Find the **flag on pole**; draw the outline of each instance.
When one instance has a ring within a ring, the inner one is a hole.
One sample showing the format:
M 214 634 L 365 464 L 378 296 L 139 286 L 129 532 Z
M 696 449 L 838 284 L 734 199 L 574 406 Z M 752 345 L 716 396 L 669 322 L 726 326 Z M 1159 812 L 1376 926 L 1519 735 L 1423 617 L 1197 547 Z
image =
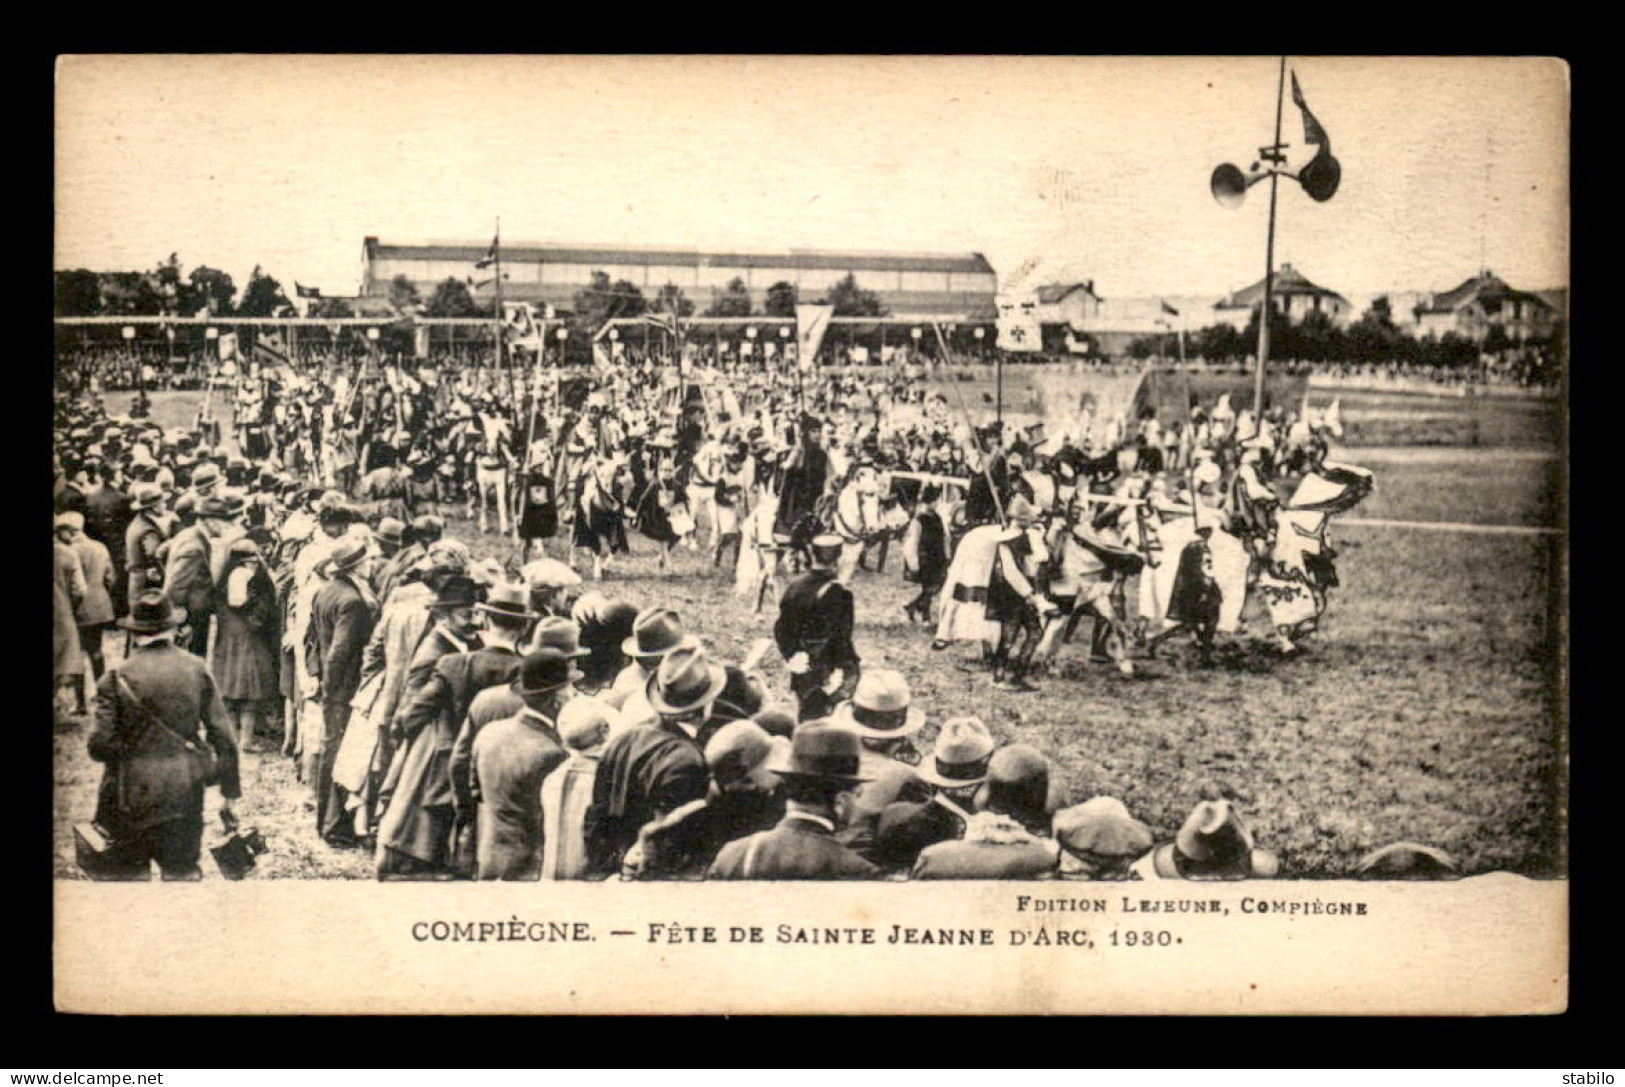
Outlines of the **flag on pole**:
M 306 287 L 295 280 L 296 296 L 302 299 L 318 299 L 322 297 L 320 289 L 312 287 Z
M 829 304 L 796 304 L 798 362 L 801 368 L 808 369 L 813 367 L 817 352 L 827 331 L 834 312 L 834 306 Z
M 497 261 L 499 242 L 499 235 L 493 237 L 493 240 L 486 256 L 475 264 L 476 268 L 483 269 L 491 266 Z
M 221 333 L 217 340 L 218 359 L 223 363 L 238 358 L 238 339 L 236 331 Z
M 1326 131 L 1311 112 L 1306 103 L 1294 70 L 1291 74 L 1292 97 L 1295 104 L 1302 112 L 1305 143 L 1325 146 L 1329 151 L 1329 141 Z
M 1179 316 L 1179 310 L 1171 305 L 1165 300 L 1160 300 L 1161 313 L 1172 316 Z

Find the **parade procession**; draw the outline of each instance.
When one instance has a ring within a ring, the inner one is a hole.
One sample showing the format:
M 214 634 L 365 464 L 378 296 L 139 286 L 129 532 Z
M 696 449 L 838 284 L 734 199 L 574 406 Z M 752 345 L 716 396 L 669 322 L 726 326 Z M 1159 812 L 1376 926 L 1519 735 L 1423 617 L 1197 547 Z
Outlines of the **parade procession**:
M 1304 94 L 1314 64 L 1255 63 L 1287 112 L 1256 163 L 1183 179 L 1221 231 L 1253 186 L 1268 182 L 1270 219 L 1232 234 L 1265 278 L 1239 305 L 1236 360 L 1188 358 L 1181 303 L 1153 305 L 1133 353 L 1087 322 L 1023 342 L 1020 304 L 956 310 L 958 292 L 908 310 L 906 291 L 994 276 L 982 258 L 906 256 L 883 268 L 898 290 L 863 303 L 864 257 L 830 287 L 777 298 L 766 282 L 816 267 L 800 249 L 742 265 L 738 307 L 700 311 L 647 276 L 648 301 L 604 258 L 517 244 L 489 217 L 474 244 L 420 247 L 427 277 L 395 276 L 390 246 L 367 237 L 365 283 L 343 314 L 305 285 L 262 316 L 231 315 L 195 272 L 155 315 L 59 316 L 54 401 L 54 681 L 59 793 L 57 875 L 64 879 L 346 878 L 391 881 L 1444 879 L 1504 868 L 1548 872 L 1562 865 L 1554 754 L 1535 693 L 1498 717 L 1500 690 L 1537 690 L 1550 531 L 1504 503 L 1470 496 L 1548 460 L 1494 448 L 1504 419 L 1546 418 L 1555 362 L 1524 338 L 1472 365 L 1475 394 L 1447 400 L 1432 363 L 1398 364 L 1377 392 L 1341 358 L 1294 353 L 1339 298 L 1278 263 L 1275 215 L 1301 225 L 1336 204 L 1342 168 Z M 475 306 L 448 318 L 424 300 L 444 280 Z M 595 272 L 556 297 L 540 293 L 568 261 Z M 1071 304 L 1040 287 L 1037 308 Z M 1488 830 L 1487 810 L 1517 813 Z

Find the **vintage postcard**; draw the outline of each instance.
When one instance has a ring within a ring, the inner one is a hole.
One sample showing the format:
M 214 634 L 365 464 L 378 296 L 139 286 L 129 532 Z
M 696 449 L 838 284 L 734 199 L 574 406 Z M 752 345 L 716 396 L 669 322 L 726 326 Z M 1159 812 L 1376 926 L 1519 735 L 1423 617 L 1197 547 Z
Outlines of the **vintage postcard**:
M 55 979 L 60 1010 L 91 1013 L 1553 1014 L 1568 1006 L 1568 538 L 1569 76 L 1564 62 L 1538 58 L 211 56 L 63 56 L 56 67 L 53 529 Z

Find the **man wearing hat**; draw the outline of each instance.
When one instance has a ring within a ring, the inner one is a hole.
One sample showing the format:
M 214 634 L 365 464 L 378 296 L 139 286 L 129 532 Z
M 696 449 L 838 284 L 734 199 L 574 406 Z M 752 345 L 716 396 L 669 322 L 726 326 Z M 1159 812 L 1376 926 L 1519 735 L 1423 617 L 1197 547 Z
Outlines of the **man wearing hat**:
M 457 738 L 474 698 L 487 688 L 511 682 L 520 667 L 520 646 L 534 614 L 527 611 L 525 587 L 515 584 L 494 585 L 485 603 L 472 606 L 488 625 L 480 648 L 446 654 L 435 660 L 425 680 L 407 698 L 397 714 L 396 733 L 404 745 L 399 778 L 379 826 L 379 878 L 444 878 L 453 873 L 454 830 L 471 828 L 473 816 L 471 777 L 463 776 L 466 787 L 460 794 L 454 779 L 452 761 Z M 444 587 L 443 597 L 458 589 L 472 593 L 472 583 L 459 577 Z M 439 633 L 457 641 L 443 614 Z M 471 847 L 462 858 L 471 874 L 473 855 Z M 414 670 L 422 663 L 421 646 Z
M 1056 844 L 1047 837 L 1049 819 L 1046 807 L 1050 782 L 1049 761 L 1033 747 L 1016 743 L 996 751 L 987 765 L 986 779 L 978 795 L 978 811 L 965 820 L 962 835 L 956 840 L 944 840 L 923 849 L 913 867 L 911 878 L 929 880 L 1043 879 L 1053 873 L 1057 864 Z
M 595 690 L 611 686 L 628 661 L 622 647 L 627 638 L 632 637 L 639 611 L 635 606 L 623 600 L 610 600 L 595 591 L 584 595 L 576 601 L 571 610 L 571 618 L 580 626 L 581 645 L 590 651 L 580 666 L 587 675 L 585 683 Z
M 987 780 L 989 761 L 995 750 L 995 741 L 985 724 L 977 717 L 955 717 L 944 722 L 936 738 L 931 756 L 914 769 L 917 779 L 931 790 L 931 796 L 921 801 L 901 800 L 888 805 L 878 818 L 874 844 L 868 857 L 883 869 L 911 868 L 923 849 L 936 843 L 959 838 L 974 807 L 977 789 Z
M 133 488 L 131 504 L 132 517 L 124 534 L 124 563 L 128 585 L 127 599 L 132 600 L 146 588 L 163 588 L 164 564 L 158 556 L 167 535 L 159 518 L 164 498 L 162 490 L 156 483 L 139 483 Z
M 112 594 L 116 581 L 110 556 L 106 547 L 84 532 L 85 516 L 77 512 L 65 512 L 55 518 L 57 539 L 74 553 L 83 575 L 84 594 L 76 603 L 74 612 L 81 648 L 90 665 L 92 678 L 98 681 L 104 669 L 103 654 L 103 634 L 116 617 Z M 80 709 L 83 710 L 83 684 L 78 687 Z
M 1154 839 L 1150 829 L 1132 816 L 1120 800 L 1106 795 L 1055 813 L 1052 830 L 1059 848 L 1059 878 L 1078 880 L 1122 880 L 1137 879 L 1130 867 L 1151 849 Z
M 216 586 L 213 571 L 213 555 L 218 547 L 223 561 L 227 537 L 238 534 L 236 522 L 245 507 L 239 495 L 234 501 L 224 496 L 208 494 L 199 501 L 197 523 L 180 531 L 170 542 L 163 584 L 172 601 L 184 610 L 189 630 L 186 649 L 199 656 L 207 656 L 211 620 L 216 607 Z
M 836 567 L 842 549 L 841 537 L 826 533 L 814 538 L 811 545 L 812 568 L 793 578 L 780 599 L 780 612 L 774 628 L 774 638 L 792 676 L 791 687 L 798 700 L 800 721 L 823 718 L 857 686 L 860 663 L 853 641 L 855 600 L 851 591 L 836 579 Z
M 587 828 L 589 867 L 596 873 L 609 874 L 619 871 L 625 852 L 633 845 L 642 827 L 707 794 L 708 776 L 703 751 L 707 736 L 701 735 L 712 705 L 728 683 L 725 668 L 712 662 L 696 638 L 688 637 L 664 656 L 649 680 L 646 695 L 659 723 L 634 727 L 614 738 L 607 749 L 594 784 L 594 802 Z
M 111 595 L 115 611 L 122 614 L 127 606 L 127 575 L 124 563 L 126 533 L 133 516 L 131 497 L 116 485 L 119 472 L 117 465 L 111 462 L 101 464 L 97 473 L 96 484 L 86 495 L 85 533 L 89 538 L 103 545 L 108 551 L 114 579 Z
M 199 879 L 205 790 L 210 784 L 218 786 L 221 810 L 227 811 L 240 794 L 236 746 L 226 711 L 203 660 L 175 646 L 173 636 L 179 615 L 162 590 L 145 590 L 132 599 L 131 614 L 118 623 L 132 635 L 133 649 L 120 665 L 104 674 L 97 688 L 96 722 L 87 742 L 90 756 L 106 766 L 99 792 L 95 820 L 113 839 L 106 878 L 149 880 L 151 862 L 157 861 L 164 879 Z
M 323 740 L 315 784 L 317 800 L 317 823 L 320 834 L 332 845 L 354 846 L 356 835 L 347 824 L 344 791 L 333 783 L 333 768 L 351 713 L 351 702 L 359 688 L 364 653 L 372 634 L 378 611 L 376 601 L 360 570 L 368 555 L 368 547 L 361 538 L 342 540 L 316 572 L 327 579 L 312 601 L 310 621 L 306 631 L 306 664 L 317 684 L 314 699 L 322 705 Z
M 859 774 L 860 746 L 856 734 L 820 721 L 802 725 L 793 736 L 788 761 L 772 770 L 784 783 L 786 813 L 775 828 L 727 843 L 707 873 L 711 879 L 784 880 L 867 879 L 878 877 L 880 870 L 836 839 L 844 812 L 850 808 L 852 791 L 866 780 Z
M 570 656 L 554 648 L 540 648 L 525 656 L 510 687 L 524 705 L 516 715 L 485 725 L 472 740 L 472 799 L 477 800 L 476 869 L 479 880 L 539 880 L 545 828 L 541 800 L 544 781 L 567 757 L 556 723 L 563 705 L 573 696 L 573 684 L 582 677 Z
M 633 623 L 631 633 L 621 642 L 620 651 L 631 660 L 619 673 L 609 689 L 601 697 L 617 710 L 635 715 L 634 724 L 653 720 L 654 715 L 647 703 L 645 692 L 651 678 L 664 656 L 682 642 L 685 635 L 679 614 L 669 609 L 654 607 L 640 612 Z
M 1195 806 L 1173 841 L 1161 844 L 1132 866 L 1131 871 L 1142 880 L 1184 879 L 1189 880 L 1237 880 L 1251 878 L 1273 878 L 1279 870 L 1278 860 L 1271 851 L 1255 847 L 1252 835 L 1229 800 L 1203 799 Z
M 712 781 L 706 797 L 683 806 L 668 816 L 645 826 L 622 868 L 622 875 L 646 878 L 703 876 L 727 842 L 775 827 L 785 815 L 785 800 L 774 767 L 782 767 L 789 754 L 790 740 L 771 736 L 753 720 L 734 720 L 717 731 L 706 744 L 704 753 Z
M 370 564 L 369 583 L 376 598 L 382 603 L 387 600 L 387 589 L 392 588 L 391 573 L 398 575 L 395 566 L 395 560 L 403 548 L 406 529 L 405 523 L 396 518 L 386 516 L 380 520 L 374 532 L 378 553 Z

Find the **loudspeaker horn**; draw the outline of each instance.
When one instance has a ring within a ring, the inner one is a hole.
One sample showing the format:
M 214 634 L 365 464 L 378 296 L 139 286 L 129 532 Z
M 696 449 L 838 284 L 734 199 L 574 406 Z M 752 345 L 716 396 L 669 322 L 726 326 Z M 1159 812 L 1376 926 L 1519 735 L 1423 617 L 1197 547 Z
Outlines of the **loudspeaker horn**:
M 1325 202 L 1335 194 L 1340 184 L 1341 170 L 1339 161 L 1332 156 L 1328 148 L 1324 144 L 1310 162 L 1303 167 L 1298 176 L 1299 182 L 1308 195 L 1317 202 Z
M 1225 163 L 1215 168 L 1210 178 L 1210 190 L 1217 203 L 1226 208 L 1239 208 L 1244 202 L 1247 189 L 1269 175 L 1269 171 L 1262 171 L 1250 175 L 1244 174 L 1236 165 Z

